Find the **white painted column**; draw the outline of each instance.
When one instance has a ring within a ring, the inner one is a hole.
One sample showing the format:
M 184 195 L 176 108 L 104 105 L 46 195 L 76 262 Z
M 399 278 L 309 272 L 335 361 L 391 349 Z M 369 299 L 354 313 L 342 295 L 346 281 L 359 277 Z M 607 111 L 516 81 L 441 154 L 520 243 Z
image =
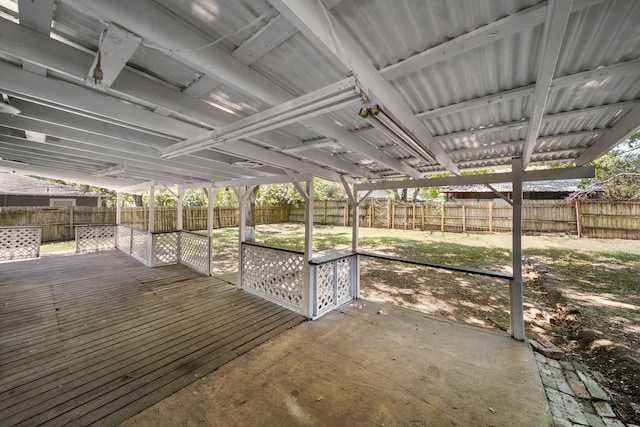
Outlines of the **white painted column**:
M 214 201 L 219 189 L 215 188 L 209 188 L 206 190 L 207 196 L 207 226 L 208 246 L 207 244 L 208 252 L 208 263 L 209 275 L 213 274 L 212 273 L 213 263 L 213 222 Z
M 513 206 L 512 225 L 512 251 L 513 279 L 510 283 L 510 331 L 511 335 L 514 339 L 521 340 L 525 340 L 523 305 L 522 255 L 522 224 L 523 170 L 523 162 L 522 158 L 518 157 L 512 159 Z
M 149 215 L 148 220 L 149 218 L 148 231 L 151 233 L 155 231 L 155 186 L 151 185 L 153 186 L 150 186 L 149 195 Z
M 312 276 L 313 270 L 309 262 L 313 259 L 313 221 L 314 217 L 313 178 L 306 181 L 306 190 L 305 204 L 305 236 L 304 253 L 303 276 L 303 295 L 304 315 L 310 317 L 313 315 L 315 302 Z
M 239 201 L 238 223 L 239 231 L 238 256 L 238 272 L 237 287 L 242 290 L 243 276 L 242 277 L 243 270 L 243 254 L 242 252 L 243 244 L 246 240 L 246 211 L 249 194 L 253 190 L 253 186 L 248 187 L 242 186 L 234 189 Z
M 183 230 L 183 199 L 186 191 L 187 190 L 179 186 L 178 190 L 177 211 L 177 230 Z
M 119 225 L 121 224 L 122 204 L 122 192 L 117 192 L 116 195 L 116 224 Z

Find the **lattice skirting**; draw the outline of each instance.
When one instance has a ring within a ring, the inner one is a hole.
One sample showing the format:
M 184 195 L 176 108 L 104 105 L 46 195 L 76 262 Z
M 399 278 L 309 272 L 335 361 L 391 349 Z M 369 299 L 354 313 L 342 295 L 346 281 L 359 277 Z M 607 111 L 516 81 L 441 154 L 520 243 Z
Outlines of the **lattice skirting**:
M 105 250 L 111 250 L 116 248 L 116 237 L 117 227 L 114 225 L 109 225 L 105 226 L 80 226 L 76 227 L 76 253 L 84 253 Z
M 41 238 L 41 227 L 11 227 L 9 228 L 0 228 L 0 260 L 10 260 L 30 258 L 39 258 Z
M 180 252 L 179 259 L 181 263 L 207 275 L 210 275 L 210 266 L 211 246 L 209 242 L 210 238 L 207 236 L 181 232 L 179 237 L 180 241 Z
M 316 300 L 314 317 L 317 317 L 350 300 L 355 297 L 354 275 L 353 268 L 356 261 L 355 257 L 347 257 L 317 265 L 315 268 L 315 278 Z
M 250 245 L 242 245 L 242 283 L 243 289 L 256 293 L 268 299 L 276 302 L 298 312 L 303 312 L 303 255 L 277 249 L 258 247 Z

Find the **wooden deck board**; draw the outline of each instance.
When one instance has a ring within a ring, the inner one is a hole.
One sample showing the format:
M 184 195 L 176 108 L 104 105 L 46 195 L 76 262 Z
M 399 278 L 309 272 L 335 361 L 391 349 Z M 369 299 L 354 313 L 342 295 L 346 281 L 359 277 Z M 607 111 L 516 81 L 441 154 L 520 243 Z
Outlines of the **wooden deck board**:
M 48 257 L 29 261 L 0 264 L 0 403 L 0 425 L 116 425 L 254 347 L 303 321 L 302 317 L 271 303 L 239 290 L 224 280 L 204 277 L 181 265 L 149 269 L 125 254 L 114 252 L 60 257 Z

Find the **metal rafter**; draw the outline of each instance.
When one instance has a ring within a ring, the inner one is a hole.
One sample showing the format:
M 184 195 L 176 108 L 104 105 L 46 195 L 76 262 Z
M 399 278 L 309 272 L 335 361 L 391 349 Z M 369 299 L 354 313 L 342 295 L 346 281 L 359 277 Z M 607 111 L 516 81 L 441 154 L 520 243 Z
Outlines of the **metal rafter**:
M 523 168 L 527 168 L 534 148 L 534 144 L 539 132 L 546 106 L 557 62 L 560 52 L 565 31 L 571 11 L 571 6 L 572 2 L 560 0 L 551 0 L 547 13 L 547 17 L 543 34 L 542 47 L 543 54 L 541 60 L 536 80 L 536 85 L 533 97 L 533 103 L 532 112 L 530 115 L 530 122 L 524 147 L 522 157 Z
M 596 159 L 607 152 L 614 147 L 621 141 L 626 139 L 638 130 L 640 123 L 640 105 L 634 108 L 620 119 L 613 127 L 612 129 L 601 137 L 588 149 L 579 157 L 575 160 L 577 165 L 583 165 Z
M 158 45 L 178 49 L 167 54 L 200 70 L 210 77 L 275 106 L 294 98 L 289 92 L 225 52 L 215 46 L 208 48 L 206 53 L 190 50 L 194 46 L 202 46 L 210 41 L 180 21 L 168 15 L 150 1 L 140 0 L 132 3 L 127 0 L 114 0 L 107 2 L 99 0 L 85 0 L 75 3 L 79 9 L 85 10 L 89 8 L 93 13 L 127 28 L 135 28 L 138 35 Z M 346 148 L 358 152 L 403 174 L 415 177 L 421 176 L 419 171 L 376 149 L 369 144 L 336 125 L 329 119 L 322 116 L 306 121 L 305 125 L 320 134 L 333 139 Z
M 37 2 L 30 0 L 18 0 L 18 5 L 20 25 L 31 29 L 48 37 L 50 33 L 51 29 L 53 14 L 53 8 L 54 0 L 42 0 Z M 23 61 L 23 69 L 43 76 L 47 74 L 47 68 L 29 61 Z
M 300 1 L 284 0 L 271 0 L 269 1 L 316 46 L 322 51 L 333 61 L 337 60 L 353 71 L 359 82 L 373 97 L 377 98 L 398 121 L 400 126 L 404 128 L 429 150 L 443 166 L 456 174 L 460 173 L 459 169 L 433 137 L 423 123 L 416 119 L 407 102 L 378 71 L 370 60 L 357 45 L 353 39 L 340 23 L 330 17 L 330 12 L 319 2 L 311 0 Z

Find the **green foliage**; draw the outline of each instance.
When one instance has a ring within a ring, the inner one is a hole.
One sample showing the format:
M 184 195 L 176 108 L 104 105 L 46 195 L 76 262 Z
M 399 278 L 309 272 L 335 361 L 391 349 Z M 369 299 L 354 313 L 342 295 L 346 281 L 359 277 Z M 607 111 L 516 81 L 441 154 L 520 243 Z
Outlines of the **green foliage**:
M 257 206 L 271 206 L 285 204 L 297 205 L 298 206 L 303 204 L 304 200 L 293 184 L 275 184 L 266 186 L 260 186 L 256 199 Z M 335 199 L 340 197 L 342 190 L 340 185 L 332 182 L 316 178 L 314 178 L 314 200 L 320 200 Z
M 590 164 L 596 167 L 596 179 L 602 182 L 602 186 L 604 190 L 603 198 L 611 200 L 636 200 L 640 199 L 640 132 L 632 136 L 622 145 L 612 150 L 595 161 Z
M 214 202 L 214 206 L 218 207 L 225 206 L 236 206 L 239 204 L 237 196 L 233 189 L 221 189 L 216 196 Z M 205 201 L 204 205 L 206 205 L 206 197 Z

